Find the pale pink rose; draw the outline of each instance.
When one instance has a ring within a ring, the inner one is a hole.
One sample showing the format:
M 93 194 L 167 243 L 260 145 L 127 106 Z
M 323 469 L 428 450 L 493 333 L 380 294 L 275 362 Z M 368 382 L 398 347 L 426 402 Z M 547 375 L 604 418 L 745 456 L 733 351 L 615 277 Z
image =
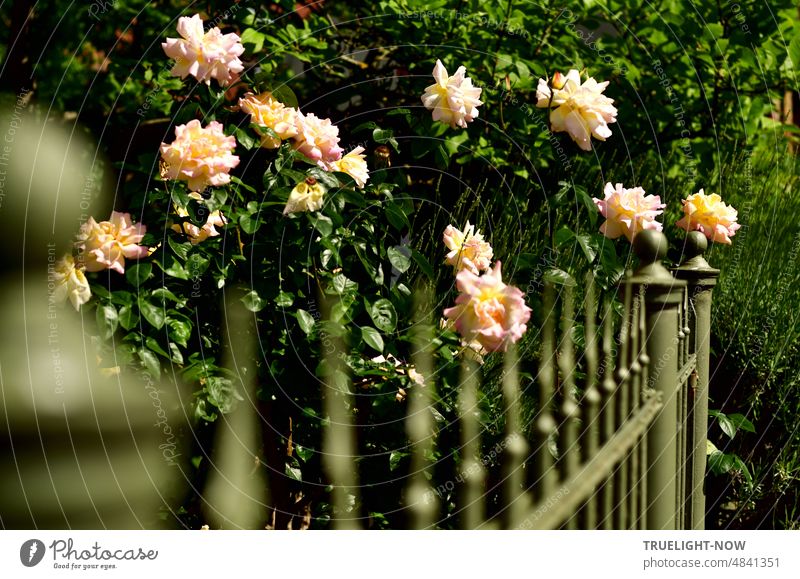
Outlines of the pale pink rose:
M 613 100 L 602 94 L 609 83 L 607 82 L 598 83 L 595 79 L 590 77 L 581 85 L 580 72 L 574 69 L 565 76 L 556 72 L 549 86 L 545 79 L 539 79 L 537 90 L 537 108 L 552 108 L 549 116 L 552 132 L 566 131 L 581 149 L 588 151 L 592 149 L 591 136 L 604 142 L 612 133 L 607 124 L 616 122 L 617 109 L 613 105 Z
M 452 128 L 458 127 L 467 128 L 467 123 L 478 117 L 479 112 L 477 107 L 483 104 L 479 99 L 482 89 L 473 86 L 470 78 L 466 76 L 466 68 L 461 65 L 453 76 L 449 76 L 441 61 L 437 59 L 432 75 L 436 82 L 426 88 L 421 98 L 423 105 L 428 109 L 433 111 L 432 116 L 433 120 L 447 124 Z
M 328 170 L 345 173 L 354 179 L 358 188 L 363 189 L 369 177 L 369 173 L 365 157 L 363 154 L 364 147 L 359 146 L 348 153 L 338 160 L 328 164 Z
M 284 215 L 301 212 L 317 211 L 323 207 L 326 188 L 314 178 L 309 177 L 295 186 L 291 192 L 283 212 Z
M 262 147 L 272 149 L 279 147 L 282 141 L 297 136 L 297 111 L 285 105 L 273 98 L 271 93 L 265 92 L 260 94 L 246 93 L 244 97 L 239 99 L 239 109 L 250 115 L 252 124 L 271 129 L 277 136 L 277 138 L 260 131 Z
M 684 216 L 675 225 L 688 231 L 698 230 L 713 242 L 731 245 L 731 238 L 741 226 L 737 222 L 738 214 L 737 210 L 725 204 L 718 194 L 705 195 L 704 189 L 700 189 L 696 194 L 691 195 L 683 201 Z
M 491 245 L 485 241 L 479 230 L 474 230 L 474 226 L 467 221 L 463 232 L 452 225 L 448 225 L 443 234 L 443 241 L 449 251 L 444 262 L 453 267 L 457 272 L 466 269 L 477 275 L 481 272 L 490 268 L 493 252 Z
M 57 302 L 63 302 L 68 299 L 76 311 L 91 298 L 91 291 L 89 285 L 82 268 L 76 266 L 73 256 L 71 254 L 67 254 L 56 262 L 53 269 L 50 272 L 50 281 L 54 284 L 53 295 L 53 299 Z
M 444 310 L 445 317 L 453 321 L 457 330 L 467 343 L 477 341 L 488 351 L 505 351 L 510 343 L 515 343 L 521 338 L 527 328 L 526 324 L 530 317 L 531 309 L 525 304 L 523 292 L 515 287 L 506 285 L 502 280 L 501 264 L 499 260 L 491 270 L 479 276 L 466 269 L 461 270 L 456 276 L 457 286 L 460 294 L 456 300 L 456 306 Z
M 662 231 L 662 224 L 654 219 L 663 212 L 663 208 L 667 205 L 661 203 L 660 196 L 646 195 L 642 187 L 626 189 L 619 183 L 614 187 L 611 183 L 607 183 L 604 192 L 604 199 L 593 199 L 600 212 L 607 219 L 601 226 L 600 231 L 606 238 L 615 239 L 624 234 L 631 243 L 635 235 L 641 231 L 646 230 Z
M 183 78 L 189 75 L 194 76 L 198 81 L 210 84 L 212 78 L 217 80 L 221 86 L 226 86 L 238 78 L 238 74 L 245 68 L 238 57 L 245 51 L 239 36 L 233 33 L 223 34 L 217 26 L 205 32 L 203 26 L 203 22 L 199 15 L 179 18 L 177 29 L 182 38 L 167 38 L 162 47 L 167 56 L 175 60 L 175 64 L 171 71 L 171 75 Z
M 217 210 L 209 214 L 204 225 L 200 227 L 185 220 L 182 224 L 172 224 L 171 229 L 179 233 L 183 233 L 188 236 L 191 243 L 195 245 L 211 237 L 219 236 L 221 234 L 215 227 L 223 227 L 226 222 L 220 211 Z M 188 211 L 184 207 L 176 206 L 176 212 L 179 217 L 189 217 Z
M 142 224 L 132 224 L 130 214 L 114 211 L 109 221 L 96 222 L 92 216 L 81 227 L 76 239 L 76 246 L 80 252 L 79 257 L 79 262 L 85 270 L 91 272 L 111 269 L 123 274 L 125 270 L 125 259 L 137 259 L 147 256 L 149 252 L 148 248 L 138 245 L 142 240 L 147 228 Z
M 193 119 L 189 123 L 175 127 L 175 138 L 173 143 L 161 143 L 161 156 L 167 165 L 165 178 L 186 180 L 191 191 L 201 191 L 209 185 L 218 186 L 230 183 L 229 171 L 239 165 L 239 157 L 232 154 L 236 144 L 235 138 L 224 134 L 223 125 L 215 121 L 210 122 L 204 129 L 199 120 Z
M 311 160 L 316 162 L 321 168 L 326 169 L 330 163 L 337 161 L 342 158 L 343 150 L 339 145 L 338 127 L 332 124 L 329 119 L 320 119 L 312 113 L 306 114 L 298 111 L 296 117 L 297 134 L 295 138 L 295 148 Z

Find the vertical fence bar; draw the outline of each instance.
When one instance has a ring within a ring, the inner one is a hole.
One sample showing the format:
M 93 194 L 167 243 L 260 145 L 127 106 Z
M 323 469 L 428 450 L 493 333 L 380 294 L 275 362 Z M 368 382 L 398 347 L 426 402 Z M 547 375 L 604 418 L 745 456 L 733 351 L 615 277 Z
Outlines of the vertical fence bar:
M 653 364 L 649 378 L 649 385 L 661 396 L 663 407 L 649 429 L 648 446 L 649 463 L 647 528 L 659 530 L 676 529 L 676 516 L 675 509 L 677 456 L 676 441 L 678 412 L 676 394 L 678 353 L 675 333 L 678 323 L 678 308 L 686 283 L 673 278 L 660 262 L 667 254 L 667 239 L 661 232 L 648 230 L 637 234 L 634 240 L 634 249 L 642 264 L 630 281 L 646 285 L 645 297 L 647 350 Z
M 555 491 L 557 482 L 557 474 L 554 468 L 554 460 L 549 447 L 551 437 L 555 434 L 557 427 L 551 408 L 557 378 L 555 370 L 555 310 L 554 287 L 550 282 L 545 282 L 543 297 L 543 310 L 545 317 L 542 333 L 540 364 L 538 375 L 539 385 L 539 412 L 535 423 L 536 437 L 536 491 L 535 498 L 540 501 L 545 500 Z
M 593 275 L 589 273 L 586 279 L 585 314 L 585 343 L 586 371 L 587 375 L 583 399 L 584 423 L 581 445 L 583 452 L 582 460 L 587 463 L 598 451 L 600 434 L 599 415 L 600 393 L 597 387 L 598 355 L 598 348 L 596 330 L 596 306 Z M 584 526 L 588 529 L 596 529 L 597 523 L 599 497 L 597 488 L 587 500 L 584 509 Z
M 465 480 L 462 494 L 463 506 L 462 516 L 463 522 L 462 527 L 469 530 L 477 529 L 483 524 L 485 516 L 483 492 L 483 487 L 485 476 L 485 470 L 479 458 L 480 452 L 480 427 L 476 412 L 478 412 L 477 393 L 479 382 L 479 367 L 474 361 L 465 356 L 461 365 L 461 376 L 459 396 L 459 407 L 462 448 L 464 459 L 462 466 Z
M 431 351 L 433 334 L 428 318 L 430 307 L 430 291 L 426 289 L 415 293 L 415 306 L 418 313 L 414 329 L 412 359 L 418 372 L 423 376 L 425 387 L 417 389 L 417 394 L 410 396 L 406 426 L 411 446 L 410 482 L 407 491 L 407 500 L 411 516 L 411 526 L 415 529 L 430 529 L 436 522 L 439 502 L 426 474 L 429 467 L 427 456 L 434 446 L 436 430 L 434 419 L 430 409 L 434 399 L 435 388 L 433 358 Z
M 610 301 L 606 305 L 604 312 L 603 345 L 604 368 L 603 372 L 602 391 L 603 397 L 601 414 L 603 437 L 603 442 L 607 442 L 613 434 L 615 429 L 615 397 L 616 383 L 613 376 L 614 366 L 614 357 L 612 348 L 613 336 L 613 307 Z M 601 489 L 602 495 L 600 522 L 603 529 L 613 529 L 614 477 L 612 473 L 606 480 Z
M 528 446 L 520 431 L 520 413 L 521 395 L 519 385 L 517 351 L 513 343 L 509 345 L 504 357 L 503 390 L 503 396 L 505 403 L 506 435 L 504 457 L 504 491 L 507 508 L 506 516 L 508 529 L 517 529 L 525 518 L 529 509 L 528 495 L 525 489 L 524 461 L 528 453 Z
M 640 357 L 642 338 L 639 330 L 640 304 L 638 287 L 632 301 L 631 325 L 630 370 L 630 393 L 629 402 L 631 415 L 635 413 L 639 406 L 641 371 Z M 638 483 L 639 469 L 639 453 L 638 444 L 632 448 L 627 460 L 629 461 L 628 508 L 630 515 L 629 529 L 635 529 L 640 518 L 638 507 L 638 501 L 639 487 Z
M 220 418 L 212 459 L 213 468 L 205 491 L 206 503 L 205 507 L 210 522 L 217 528 L 234 529 L 254 529 L 262 526 L 267 517 L 267 486 L 259 455 L 259 418 L 256 406 L 256 382 L 253 374 L 241 371 L 251 360 L 255 359 L 255 344 L 245 332 L 253 326 L 253 315 L 244 308 L 237 292 L 231 291 L 225 297 L 225 338 L 229 345 L 223 359 L 224 366 L 235 374 L 238 385 L 236 389 L 244 394 L 246 400 L 235 411 Z
M 676 392 L 678 415 L 677 425 L 676 464 L 676 494 L 675 498 L 676 512 L 676 524 L 677 528 L 683 528 L 683 512 L 685 485 L 684 486 L 685 475 L 685 422 L 686 394 L 685 384 L 677 384 Z M 678 305 L 678 324 L 677 328 L 678 352 L 678 369 L 682 368 L 686 358 L 685 355 L 686 335 L 683 331 L 684 323 L 684 317 L 686 313 L 685 302 L 685 290 Z
M 325 355 L 325 391 L 323 395 L 323 410 L 329 418 L 329 425 L 323 431 L 322 446 L 323 450 L 322 461 L 323 467 L 333 486 L 331 497 L 334 510 L 334 515 L 331 520 L 334 529 L 357 529 L 361 526 L 358 513 L 351 505 L 359 505 L 358 490 L 358 472 L 355 460 L 358 455 L 356 436 L 352 421 L 353 394 L 351 390 L 351 382 L 343 362 L 344 346 L 341 339 L 332 335 L 333 349 Z M 332 305 L 329 300 L 322 297 L 323 317 L 328 320 Z
M 640 286 L 638 297 L 639 305 L 639 314 L 637 322 L 641 339 L 640 344 L 639 360 L 641 368 L 641 375 L 639 393 L 640 401 L 643 397 L 644 392 L 649 383 L 649 376 L 650 358 L 647 353 L 646 342 L 645 288 Z M 648 436 L 646 432 L 638 444 L 639 452 L 640 473 L 637 483 L 639 488 L 638 519 L 637 528 L 642 529 L 646 528 L 646 514 L 648 502 L 647 488 L 648 472 L 648 456 L 647 452 Z
M 561 412 L 564 420 L 563 425 L 561 468 L 562 480 L 568 480 L 577 472 L 579 464 L 579 455 L 577 446 L 578 438 L 578 407 L 575 395 L 575 385 L 574 381 L 575 359 L 572 335 L 573 325 L 573 291 L 571 286 L 565 285 L 563 291 L 561 324 L 560 353 L 558 363 L 562 377 L 563 402 L 561 408 Z M 572 516 L 566 523 L 567 529 L 577 529 L 577 516 Z
M 683 261 L 674 273 L 677 278 L 687 281 L 691 309 L 693 314 L 691 322 L 693 351 L 697 357 L 696 367 L 697 375 L 696 386 L 690 394 L 694 394 L 690 409 L 689 426 L 692 430 L 692 446 L 688 460 L 691 468 L 689 491 L 691 496 L 689 515 L 692 529 L 703 529 L 705 522 L 705 496 L 703 484 L 705 478 L 708 410 L 709 361 L 712 291 L 719 276 L 719 270 L 711 267 L 702 255 L 709 245 L 704 235 L 697 231 L 687 234 Z
M 626 282 L 624 286 L 624 301 L 623 318 L 619 336 L 620 348 L 616 373 L 617 387 L 615 404 L 617 415 L 617 424 L 621 425 L 627 420 L 629 411 L 629 383 L 631 375 L 629 358 L 632 350 L 631 337 L 631 330 L 633 321 L 632 312 L 632 302 L 633 284 Z M 615 475 L 616 480 L 615 515 L 616 523 L 614 528 L 623 529 L 627 528 L 628 509 L 627 511 L 628 480 L 627 459 L 623 458 L 622 462 L 618 465 Z

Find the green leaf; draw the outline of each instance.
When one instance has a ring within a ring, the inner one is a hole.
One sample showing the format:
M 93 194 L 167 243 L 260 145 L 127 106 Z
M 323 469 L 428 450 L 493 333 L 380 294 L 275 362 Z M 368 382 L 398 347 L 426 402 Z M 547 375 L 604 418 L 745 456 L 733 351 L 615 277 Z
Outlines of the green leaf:
M 261 220 L 259 218 L 259 213 L 253 214 L 244 214 L 239 217 L 239 223 L 241 227 L 244 232 L 251 235 L 255 233 L 259 228 L 261 224 Z
M 151 276 L 152 270 L 152 263 L 138 263 L 130 266 L 126 269 L 126 278 L 130 284 L 137 288 L 141 285 Z
M 261 298 L 255 290 L 253 290 L 244 296 L 241 300 L 247 309 L 252 312 L 257 312 L 263 309 L 267 305 L 267 301 Z
M 278 307 L 285 308 L 291 307 L 294 301 L 294 295 L 291 293 L 283 291 L 280 291 L 278 295 L 275 299 L 275 302 Z
M 200 277 L 207 269 L 210 263 L 209 259 L 198 253 L 196 253 L 189 256 L 186 263 L 186 270 L 191 279 L 195 279 Z
M 166 314 L 164 309 L 149 302 L 144 296 L 140 296 L 138 300 L 139 309 L 142 315 L 151 325 L 157 329 L 161 329 L 164 325 L 166 320 Z
M 184 268 L 172 255 L 164 257 L 164 263 L 160 262 L 156 262 L 166 275 L 184 280 L 189 280 L 189 275 Z
M 741 414 L 737 413 L 727 415 L 727 417 L 733 424 L 738 430 L 743 430 L 748 432 L 755 433 L 755 428 L 751 421 Z
M 721 429 L 729 438 L 734 439 L 736 432 L 736 427 L 732 421 L 725 414 L 719 413 L 716 417 L 718 423 Z
M 800 29 L 795 33 L 791 40 L 789 44 L 788 51 L 788 55 L 792 63 L 792 65 L 795 71 L 800 71 Z
M 361 331 L 362 338 L 364 342 L 380 353 L 382 353 L 384 348 L 384 343 L 381 334 L 374 328 L 370 326 L 362 326 Z
M 562 226 L 556 233 L 554 237 L 554 241 L 556 246 L 560 246 L 574 237 L 575 237 L 575 233 L 567 226 Z
M 749 486 L 752 487 L 753 483 L 753 479 L 751 474 L 747 466 L 742 459 L 738 456 L 734 455 L 734 461 L 733 468 L 734 468 L 742 472 Z
M 332 282 L 334 290 L 339 294 L 342 295 L 358 291 L 358 284 L 351 280 L 341 273 L 337 273 L 334 277 Z
M 173 362 L 180 365 L 184 365 L 184 359 L 182 354 L 177 344 L 173 342 L 169 342 L 170 358 Z
M 297 456 L 304 462 L 306 462 L 315 455 L 313 450 L 295 443 L 294 449 Z
M 373 303 L 369 309 L 369 313 L 372 320 L 377 328 L 386 333 L 390 333 L 395 329 L 397 322 L 397 314 L 393 305 L 388 299 L 382 298 Z
M 139 316 L 133 308 L 132 306 L 122 306 L 119 311 L 119 322 L 122 327 L 126 330 L 130 330 L 135 327 L 139 320 Z
M 246 28 L 241 35 L 240 40 L 243 45 L 247 44 L 252 45 L 251 53 L 254 54 L 261 52 L 266 36 L 265 34 L 252 28 Z
M 102 339 L 110 339 L 118 327 L 119 319 L 117 309 L 112 305 L 108 304 L 106 305 L 102 305 L 97 308 L 96 317 L 97 324 L 100 331 L 100 335 Z
M 434 279 L 434 273 L 433 268 L 427 258 L 418 251 L 416 249 L 412 249 L 412 257 L 417 264 L 425 275 L 432 280 Z
M 708 458 L 708 464 L 709 468 L 713 473 L 718 475 L 726 473 L 732 469 L 736 462 L 734 455 L 724 453 L 720 451 L 714 451 Z
M 165 350 L 163 349 L 155 338 L 149 336 L 145 339 L 145 343 L 150 350 L 165 357 L 165 358 L 169 358 L 169 356 Z
M 322 237 L 328 237 L 333 232 L 333 224 L 330 218 L 319 213 L 308 213 L 308 218 L 314 228 L 319 232 Z
M 390 472 L 395 471 L 398 467 L 403 458 L 409 456 L 409 453 L 395 450 L 390 453 L 389 460 L 389 466 Z
M 206 383 L 206 389 L 210 402 L 220 410 L 224 415 L 234 410 L 238 401 L 243 400 L 236 392 L 232 381 L 227 378 L 216 376 L 208 376 Z
M 373 139 L 378 143 L 387 143 L 397 152 L 399 152 L 399 146 L 397 140 L 393 137 L 394 133 L 392 130 L 376 128 L 373 131 Z
M 164 287 L 154 289 L 151 293 L 152 298 L 159 298 L 163 301 L 164 300 L 170 300 L 178 304 L 178 307 L 182 307 L 186 303 L 186 298 L 180 298 L 168 289 Z
M 597 255 L 595 250 L 592 244 L 592 237 L 587 234 L 581 234 L 575 236 L 588 262 L 591 264 L 593 263 Z
M 171 340 L 184 347 L 186 347 L 189 339 L 190 339 L 192 331 L 192 325 L 190 322 L 173 318 L 167 318 L 167 325 L 169 329 L 169 336 Z
M 154 379 L 158 379 L 160 376 L 160 363 L 156 355 L 151 351 L 145 348 L 141 348 L 137 352 L 146 370 Z
M 403 273 L 407 271 L 411 264 L 411 260 L 410 258 L 411 252 L 407 247 L 401 246 L 395 246 L 388 248 L 387 253 L 389 260 L 394 268 L 401 273 Z
M 287 463 L 285 466 L 285 474 L 290 478 L 298 482 L 302 482 L 302 472 L 300 468 L 294 467 Z
M 405 229 L 410 228 L 410 223 L 406 214 L 396 203 L 388 202 L 385 206 L 385 210 L 386 218 L 393 227 L 399 231 L 403 231 Z
M 298 309 L 296 314 L 301 330 L 307 335 L 311 334 L 313 330 L 316 321 L 310 313 L 303 309 Z
M 290 108 L 298 108 L 298 100 L 295 94 L 289 86 L 285 84 L 280 85 L 271 90 L 272 96 L 281 103 Z
M 183 260 L 185 261 L 187 258 L 189 253 L 193 246 L 192 246 L 191 242 L 183 242 L 178 241 L 175 236 L 169 234 L 168 239 L 168 244 L 175 254 Z
M 544 280 L 556 285 L 575 286 L 575 281 L 569 273 L 557 268 L 551 268 L 544 274 L 543 278 Z
M 243 128 L 237 128 L 234 132 L 237 143 L 247 150 L 250 150 L 259 146 L 260 144 L 260 139 L 253 137 L 247 129 Z

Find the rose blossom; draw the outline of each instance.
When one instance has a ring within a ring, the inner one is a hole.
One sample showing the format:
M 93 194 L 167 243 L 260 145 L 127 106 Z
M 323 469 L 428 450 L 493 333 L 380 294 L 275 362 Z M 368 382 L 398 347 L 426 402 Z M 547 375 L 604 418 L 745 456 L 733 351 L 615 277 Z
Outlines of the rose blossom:
M 230 182 L 229 170 L 239 165 L 239 158 L 231 153 L 237 144 L 235 138 L 224 134 L 223 125 L 215 121 L 210 122 L 204 129 L 199 120 L 195 119 L 184 125 L 180 125 L 175 128 L 175 139 L 171 144 L 161 143 L 161 158 L 167 163 L 166 178 L 186 180 L 191 191 L 202 191 L 208 185 L 223 185 Z
M 698 230 L 706 236 L 710 241 L 731 245 L 731 238 L 741 226 L 737 222 L 738 214 L 737 210 L 725 204 L 717 194 L 706 195 L 702 188 L 695 194 L 691 195 L 683 201 L 684 216 L 675 225 L 688 231 Z
M 91 298 L 91 291 L 89 285 L 82 268 L 76 267 L 74 259 L 71 254 L 67 254 L 57 261 L 54 266 L 51 276 L 51 280 L 55 286 L 53 292 L 53 299 L 57 302 L 65 302 L 68 298 L 76 311 Z
M 552 107 L 550 114 L 551 128 L 553 132 L 566 131 L 581 149 L 588 151 L 592 149 L 591 136 L 603 141 L 612 134 L 607 124 L 616 122 L 617 109 L 613 105 L 613 100 L 602 94 L 609 82 L 599 83 L 591 76 L 581 85 L 580 74 L 577 70 L 573 69 L 565 76 L 560 73 L 555 74 L 550 85 L 543 79 L 539 79 L 537 90 L 537 107 L 542 108 Z
M 244 68 L 239 56 L 245 51 L 239 36 L 233 33 L 223 35 L 218 27 L 211 28 L 208 32 L 204 32 L 202 19 L 197 15 L 179 18 L 177 29 L 182 39 L 167 38 L 162 47 L 167 56 L 176 61 L 170 75 L 184 78 L 191 74 L 199 81 L 209 84 L 212 78 L 216 79 L 222 87 L 237 79 L 239 74 Z
M 457 272 L 466 269 L 477 275 L 482 271 L 489 269 L 493 255 L 492 245 L 485 241 L 479 230 L 474 230 L 474 226 L 467 221 L 463 233 L 452 225 L 448 225 L 443 234 L 443 240 L 446 247 L 450 250 L 446 257 L 445 263 L 453 267 Z
M 600 230 L 607 238 L 615 239 L 624 234 L 631 243 L 635 235 L 642 230 L 649 230 L 662 231 L 662 224 L 654 220 L 661 214 L 665 204 L 661 203 L 660 196 L 646 195 L 644 189 L 640 187 L 626 189 L 618 182 L 614 188 L 609 182 L 604 189 L 605 199 L 593 199 L 600 212 L 607 220 L 600 226 Z
M 316 162 L 322 169 L 327 169 L 327 165 L 342 158 L 343 149 L 339 146 L 338 126 L 332 124 L 329 119 L 320 119 L 312 113 L 307 114 L 297 111 L 296 122 L 297 133 L 295 137 L 296 147 L 301 153 L 311 160 Z
M 279 147 L 282 141 L 297 135 L 297 111 L 285 105 L 272 97 L 271 93 L 265 92 L 257 95 L 252 93 L 246 93 L 244 97 L 239 99 L 239 106 L 241 110 L 251 116 L 251 123 L 271 129 L 276 134 L 277 138 L 260 131 L 262 148 L 273 149 Z
M 348 153 L 338 160 L 329 163 L 328 170 L 340 172 L 348 174 L 355 181 L 358 188 L 363 189 L 369 177 L 368 167 L 363 153 L 364 147 L 359 146 Z
M 467 269 L 462 270 L 456 275 L 457 285 L 460 294 L 456 300 L 456 306 L 444 310 L 445 317 L 454 321 L 457 330 L 468 344 L 476 339 L 487 351 L 506 351 L 509 342 L 513 343 L 519 340 L 526 330 L 526 324 L 530 317 L 531 310 L 525 303 L 522 291 L 515 287 L 502 283 L 501 262 L 497 261 L 492 269 L 480 276 L 476 275 Z
M 436 82 L 426 88 L 421 98 L 423 105 L 428 109 L 433 111 L 432 116 L 433 120 L 448 124 L 452 128 L 458 127 L 467 128 L 467 123 L 478 117 L 479 113 L 477 107 L 483 104 L 479 99 L 482 89 L 472 86 L 472 80 L 466 76 L 466 68 L 461 65 L 453 76 L 448 76 L 447 71 L 438 58 L 432 74 Z
M 88 221 L 82 225 L 77 236 L 76 246 L 80 252 L 79 259 L 86 271 L 92 272 L 107 269 L 112 269 L 122 274 L 125 272 L 125 258 L 138 259 L 147 256 L 149 252 L 148 248 L 138 245 L 142 240 L 147 228 L 142 224 L 132 225 L 130 214 L 113 211 L 109 221 L 96 222 L 93 217 L 89 217 Z
M 317 211 L 323 207 L 323 201 L 326 190 L 324 186 L 313 178 L 309 177 L 295 186 L 291 192 L 283 213 L 285 215 L 292 213 L 310 211 Z

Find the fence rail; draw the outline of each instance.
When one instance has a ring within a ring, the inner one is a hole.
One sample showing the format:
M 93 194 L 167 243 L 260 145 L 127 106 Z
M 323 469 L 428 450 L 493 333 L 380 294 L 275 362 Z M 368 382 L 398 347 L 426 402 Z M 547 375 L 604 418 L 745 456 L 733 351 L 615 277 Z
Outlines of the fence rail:
M 616 339 L 610 302 L 599 309 L 590 278 L 587 282 L 583 313 L 586 345 L 582 353 L 586 378 L 576 385 L 576 359 L 573 341 L 574 299 L 571 288 L 565 286 L 557 297 L 553 286 L 546 286 L 543 297 L 544 321 L 538 374 L 539 404 L 531 442 L 523 438 L 519 413 L 521 396 L 514 350 L 505 355 L 503 384 L 506 418 L 506 446 L 503 461 L 503 504 L 499 521 L 504 528 L 533 529 L 703 529 L 705 506 L 703 486 L 706 464 L 711 291 L 719 273 L 703 259 L 707 241 L 698 231 L 687 235 L 682 263 L 670 273 L 661 263 L 667 253 L 667 239 L 660 232 L 644 231 L 635 237 L 634 248 L 641 266 L 620 283 L 623 306 L 622 321 Z M 459 401 L 465 481 L 460 510 L 465 528 L 494 528 L 499 523 L 485 519 L 485 473 L 479 461 L 479 428 L 473 412 L 479 386 L 475 362 L 463 362 Z M 436 496 L 426 479 L 424 449 L 432 443 L 430 413 L 422 411 L 432 396 L 430 392 L 410 406 L 407 422 L 412 448 L 412 477 L 407 495 L 415 528 L 430 528 L 435 525 Z M 430 361 L 422 349 L 414 361 L 423 370 Z M 527 488 L 525 468 L 533 468 L 535 484 Z

